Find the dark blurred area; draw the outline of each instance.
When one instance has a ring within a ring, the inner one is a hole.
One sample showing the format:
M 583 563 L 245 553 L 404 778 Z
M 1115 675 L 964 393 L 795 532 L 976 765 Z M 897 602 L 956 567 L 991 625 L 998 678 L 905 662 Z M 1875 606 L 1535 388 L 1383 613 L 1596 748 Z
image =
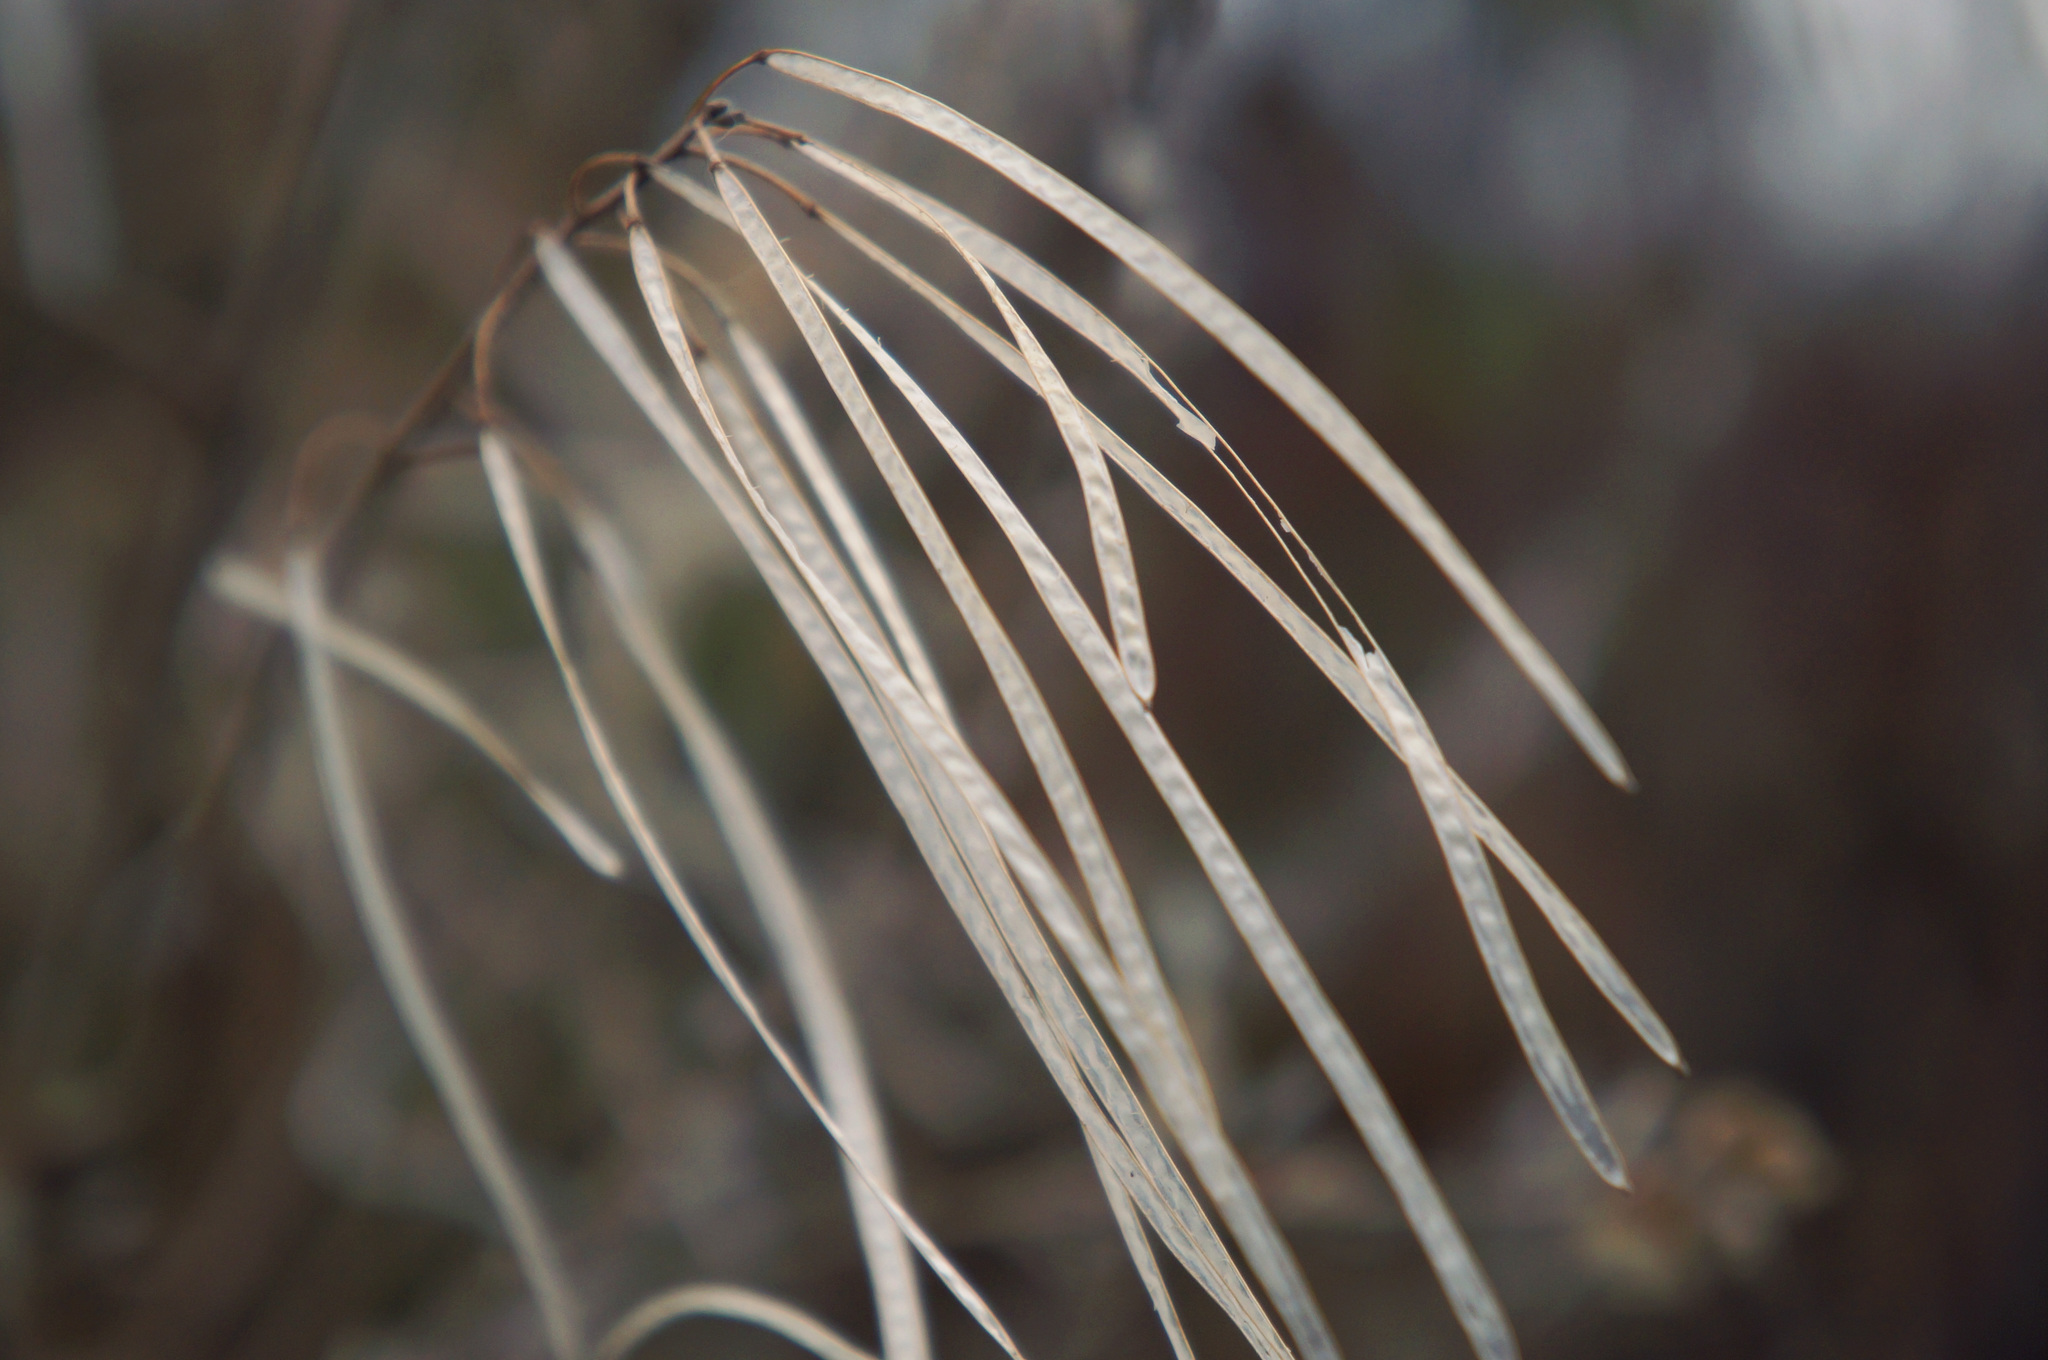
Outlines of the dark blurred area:
M 1257 867 L 1435 1166 L 1534 1357 L 2018 1357 L 2048 1354 L 2048 14 L 2044 0 L 726 0 L 664 5 L 623 0 L 0 0 L 0 1356 L 402 1357 L 542 1354 L 531 1303 L 367 960 L 322 818 L 290 655 L 198 584 L 216 550 L 275 553 L 295 449 L 338 412 L 396 416 L 465 331 L 533 221 L 553 218 L 587 156 L 658 144 L 719 69 L 766 44 L 817 51 L 943 98 L 1074 175 L 1181 252 L 1297 352 L 1389 449 L 1593 701 L 1641 777 L 1632 797 L 1601 782 L 1399 527 L 1277 403 L 1077 235 L 901 134 L 748 72 L 734 99 L 848 144 L 999 226 L 1111 310 L 1237 444 L 1406 670 L 1449 756 L 1581 906 L 1672 1025 L 1693 1071 L 1659 1070 L 1515 898 L 1537 974 L 1633 1162 L 1635 1194 L 1611 1193 L 1578 1161 L 1534 1090 L 1402 771 L 1217 568 L 1127 495 L 1162 667 L 1157 713 Z M 867 1286 L 831 1150 L 646 883 L 595 883 L 468 751 L 360 683 L 363 758 L 417 927 L 599 1323 L 659 1286 L 706 1278 L 761 1286 L 872 1342 Z M 830 699 L 741 560 L 565 328 L 536 304 L 511 343 L 507 384 L 638 529 L 697 672 L 762 778 L 822 909 L 888 1104 L 908 1195 L 1036 1358 L 1168 1355 L 1065 1109 L 878 796 Z M 1371 1164 L 1127 756 L 984 523 L 957 532 L 1048 675 L 1251 1165 L 1352 1356 L 1459 1356 L 1465 1344 Z M 341 607 L 448 671 L 590 807 L 601 800 L 472 464 L 447 459 L 386 487 L 351 534 Z M 753 972 L 769 963 L 705 815 L 645 700 L 622 700 L 679 855 Z M 996 375 L 913 333 L 904 342 L 967 431 L 998 449 L 1023 400 Z M 1057 440 L 1041 431 L 1002 464 L 1062 550 L 1085 540 Z M 785 1344 L 722 1323 L 690 1323 L 641 1354 L 793 1355 Z M 1188 444 L 1156 457 L 1234 533 L 1257 527 Z M 1191 1287 L 1178 1292 L 1205 1356 L 1251 1353 Z M 996 1353 L 932 1288 L 940 1354 Z M 982 682 L 962 678 L 971 733 L 999 724 Z M 948 675 L 973 675 L 965 643 L 935 629 Z M 873 283 L 872 308 L 900 331 L 916 313 Z

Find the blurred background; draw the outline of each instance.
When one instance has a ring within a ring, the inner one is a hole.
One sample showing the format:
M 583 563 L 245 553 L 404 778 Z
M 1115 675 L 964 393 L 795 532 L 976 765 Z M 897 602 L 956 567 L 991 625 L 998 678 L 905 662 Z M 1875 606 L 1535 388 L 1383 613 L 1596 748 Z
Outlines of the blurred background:
M 1404 668 L 1454 761 L 1574 897 L 1670 1022 L 1693 1065 L 1683 1081 L 1658 1069 L 1516 899 L 1538 975 L 1633 1159 L 1635 1195 L 1606 1191 L 1556 1133 L 1493 997 L 1406 779 L 1307 665 L 1167 521 L 1125 496 L 1162 662 L 1158 710 L 1387 1081 L 1537 1356 L 2039 1356 L 2048 1348 L 2048 5 L 2039 0 L 517 0 L 0 0 L 0 1353 L 36 1357 L 539 1356 L 534 1313 L 360 943 L 321 816 L 289 653 L 198 585 L 214 552 L 275 553 L 294 450 L 337 412 L 393 418 L 463 334 L 531 222 L 554 217 L 586 156 L 659 143 L 712 75 L 760 45 L 799 46 L 915 85 L 1021 141 L 1167 240 L 1299 353 L 1391 451 L 1595 703 L 1642 779 L 1633 797 L 1609 788 L 1566 741 L 1405 534 L 1272 399 L 1073 232 L 922 141 L 750 72 L 728 90 L 748 110 L 840 139 L 1000 226 L 1113 311 L 1245 453 Z M 645 881 L 597 884 L 474 756 L 383 694 L 351 684 L 363 753 L 402 891 L 599 1322 L 661 1285 L 708 1278 L 765 1287 L 872 1341 L 866 1286 L 831 1152 Z M 1037 1358 L 1167 1355 L 1065 1111 L 884 805 L 828 695 L 735 551 L 550 307 L 530 303 L 507 338 L 505 398 L 599 486 L 646 546 L 679 640 L 767 790 L 823 911 L 883 1087 L 910 1199 Z M 957 489 L 936 492 L 1080 746 L 1245 1152 L 1352 1356 L 1461 1356 L 1465 1346 L 1380 1180 L 1000 546 Z M 371 500 L 338 569 L 344 609 L 447 671 L 588 807 L 601 801 L 470 461 L 416 468 Z M 997 462 L 1062 552 L 1086 543 L 1062 450 L 1010 387 L 866 274 L 847 284 Z M 671 745 L 614 665 L 606 682 L 681 859 L 753 973 L 770 961 Z M 1022 775 L 961 635 L 934 623 L 933 643 L 997 772 Z M 691 1323 L 645 1354 L 794 1354 L 733 1324 Z M 1184 442 L 1156 455 L 1228 528 L 1253 524 Z M 929 1289 L 942 1355 L 995 1354 L 954 1306 Z M 1204 1355 L 1249 1354 L 1217 1312 L 1180 1290 Z M 705 236 L 709 268 L 736 278 L 739 257 Z M 915 546 L 877 511 L 897 561 Z

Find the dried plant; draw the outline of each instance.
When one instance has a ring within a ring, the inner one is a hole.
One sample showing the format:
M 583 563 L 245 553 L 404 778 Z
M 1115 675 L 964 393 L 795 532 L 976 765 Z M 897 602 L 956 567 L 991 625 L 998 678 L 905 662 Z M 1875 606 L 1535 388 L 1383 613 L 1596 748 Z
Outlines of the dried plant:
M 331 546 L 382 478 L 447 447 L 427 436 L 451 409 L 465 414 L 515 563 L 603 786 L 638 855 L 713 970 L 839 1149 L 888 1360 L 924 1360 L 930 1349 L 915 1264 L 920 1258 L 1008 1354 L 1020 1353 L 999 1318 L 902 1203 L 869 1070 L 814 909 L 744 766 L 660 625 L 626 537 L 571 468 L 515 423 L 494 392 L 493 346 L 512 309 L 541 284 L 717 510 L 819 669 L 943 894 L 1074 1113 L 1129 1254 L 1178 1356 L 1192 1354 L 1154 1251 L 1161 1245 L 1266 1358 L 1336 1356 L 1332 1331 L 1236 1149 L 1090 789 L 1032 672 L 935 509 L 853 355 L 914 415 L 990 514 L 1388 1181 L 1477 1353 L 1506 1358 L 1517 1346 L 1495 1293 L 1369 1064 L 1151 708 L 1157 676 L 1139 575 L 1119 500 L 1133 486 L 1216 558 L 1409 769 L 1500 1000 L 1544 1092 L 1595 1172 L 1625 1188 L 1624 1164 L 1538 992 L 1502 904 L 1488 854 L 1523 886 L 1592 981 L 1660 1058 L 1681 1064 L 1670 1034 L 1569 900 L 1447 764 L 1409 692 L 1342 591 L 1240 454 L 1136 343 L 1079 293 L 993 232 L 886 173 L 791 129 L 754 119 L 716 95 L 731 76 L 757 66 L 887 114 L 968 154 L 1084 231 L 1243 364 L 1377 493 L 1454 584 L 1603 774 L 1627 788 L 1629 772 L 1602 725 L 1421 497 L 1346 409 L 1273 336 L 1149 235 L 1011 143 L 925 96 L 811 55 L 770 50 L 714 81 L 675 136 L 649 156 L 600 156 L 585 171 L 616 179 L 533 240 L 464 345 L 378 445 L 370 473 L 316 514 L 319 449 L 305 451 L 282 579 L 244 560 L 221 560 L 211 582 L 227 601 L 288 628 L 296 642 L 327 815 L 377 966 L 512 1244 L 559 1360 L 623 1356 L 668 1320 L 709 1312 L 768 1326 L 823 1357 L 862 1353 L 797 1310 L 740 1288 L 691 1284 L 635 1308 L 594 1347 L 558 1250 L 414 946 L 384 858 L 332 661 L 376 679 L 465 737 L 521 787 L 591 870 L 618 877 L 625 858 L 442 677 L 330 613 L 323 579 Z M 929 307 L 930 327 L 1000 366 L 1046 406 L 1079 480 L 1108 627 L 973 445 L 869 325 L 790 253 L 835 237 Z M 617 751 L 558 601 L 543 530 L 562 524 L 616 634 L 672 724 L 760 918 L 801 1031 L 801 1046 L 777 1034 L 697 904 Z M 967 738 L 904 591 L 739 295 L 774 297 L 874 466 L 978 649 L 1079 873 L 1070 884 Z M 1123 372 L 1230 476 L 1293 568 L 1284 588 L 1121 435 L 1083 404 L 1018 305 L 1020 297 Z M 798 172 L 902 216 L 973 279 L 972 307 L 777 172 L 739 154 L 763 146 Z M 659 195 L 738 235 L 767 285 L 720 283 L 658 242 L 645 211 Z M 630 258 L 635 322 L 585 269 L 593 251 Z M 672 373 L 657 372 L 633 330 L 649 322 Z M 763 201 L 807 220 L 786 242 Z

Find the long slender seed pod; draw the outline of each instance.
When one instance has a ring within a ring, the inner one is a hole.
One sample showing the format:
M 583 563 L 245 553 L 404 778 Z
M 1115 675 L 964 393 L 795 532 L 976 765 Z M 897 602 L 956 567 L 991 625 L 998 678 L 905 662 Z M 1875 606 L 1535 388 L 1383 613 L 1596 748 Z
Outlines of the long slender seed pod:
M 642 810 L 640 800 L 612 754 L 610 740 L 587 697 L 579 671 L 568 650 L 539 551 L 521 481 L 510 452 L 496 432 L 487 430 L 480 449 L 509 540 L 590 750 L 611 797 L 657 883 L 714 973 L 865 1185 L 887 1209 L 900 1230 L 986 1332 L 1015 1360 L 1022 1360 L 1021 1352 L 985 1301 L 859 1156 L 792 1054 L 767 1023 L 751 993 L 692 902 Z M 551 257 L 545 239 L 538 255 L 561 296 L 560 272 L 567 256 Z M 605 340 L 630 346 L 622 328 Z M 672 433 L 689 437 L 678 419 Z M 603 307 L 593 288 L 587 300 Z
M 1620 1189 L 1630 1188 L 1622 1159 L 1542 1000 L 1506 914 L 1480 844 L 1463 809 L 1451 772 L 1410 695 L 1378 652 L 1367 654 L 1348 629 L 1343 637 L 1388 720 L 1438 838 L 1450 873 L 1496 990 L 1544 1092 L 1582 1152 L 1606 1180 Z
M 1105 965 L 1093 963 L 1094 936 L 1048 912 L 1048 920 L 1146 1080 L 1148 1087 L 1305 1353 L 1317 1357 L 1336 1354 L 1335 1342 L 1292 1255 L 1257 1195 L 1225 1133 L 1204 1075 L 1091 799 L 1037 688 L 940 528 L 906 463 L 898 459 L 882 469 L 970 623 L 1075 855 L 1122 975 L 1110 983 L 1097 982 Z M 943 445 L 964 440 L 890 354 L 821 287 L 811 285 L 819 300 L 875 360 Z
M 781 1336 L 821 1360 L 876 1360 L 871 1354 L 843 1338 L 801 1310 L 766 1295 L 737 1286 L 697 1284 L 661 1292 L 631 1309 L 604 1337 L 593 1355 L 593 1360 L 626 1360 L 643 1344 L 669 1325 L 695 1317 L 725 1318 L 753 1325 Z
M 1343 649 L 1309 618 L 1245 551 L 1113 429 L 1084 407 L 1083 412 L 1100 447 L 1148 496 L 1238 580 L 1347 699 L 1389 747 L 1400 755 L 1386 718 Z M 1569 951 L 1607 999 L 1660 1059 L 1683 1071 L 1685 1063 L 1668 1028 L 1578 910 L 1490 810 L 1459 780 L 1457 786 L 1473 829 L 1535 901 Z M 1027 365 L 1017 350 L 920 275 L 827 212 L 819 214 L 827 224 L 939 310 L 958 329 L 1023 384 L 1031 381 Z M 709 211 L 707 191 L 671 172 L 662 180 L 693 204 Z
M 286 561 L 291 624 L 297 642 L 320 783 L 345 873 L 375 961 L 406 1031 L 445 1108 L 464 1151 L 482 1181 L 532 1291 L 556 1360 L 580 1360 L 584 1352 L 579 1305 L 544 1217 L 521 1172 L 449 1020 L 438 1001 L 391 884 L 359 775 L 324 640 L 332 631 L 323 604 L 318 561 L 309 549 L 295 549 Z
M 1618 786 L 1632 788 L 1635 781 L 1613 740 L 1549 654 L 1520 621 L 1418 491 L 1336 397 L 1256 321 L 1159 242 L 1042 162 L 947 106 L 887 80 L 808 54 L 778 51 L 764 56 L 769 68 L 835 92 L 896 117 L 954 145 L 1049 206 L 1099 242 L 1217 340 L 1277 395 L 1373 489 L 1467 600 L 1596 765 Z
M 522 790 L 585 864 L 604 877 L 614 879 L 624 874 L 625 859 L 568 799 L 536 775 L 519 751 L 444 677 L 387 642 L 337 617 L 323 616 L 319 640 L 329 654 L 379 682 L 464 738 Z M 210 587 L 225 600 L 273 623 L 291 624 L 289 594 L 281 583 L 242 559 L 225 558 L 215 562 L 206 575 Z
M 1485 1356 L 1508 1356 L 1517 1352 L 1498 1301 L 1365 1058 L 1338 1017 L 1242 856 L 1149 711 L 1121 680 L 1121 668 L 1081 597 L 1035 531 L 979 459 L 961 456 L 964 444 L 942 442 L 1012 543 L 1047 607 L 1165 801 L 1268 980 L 1295 1021 L 1391 1184 L 1476 1348 Z
M 879 1102 L 853 1018 L 832 966 L 824 932 L 773 822 L 732 744 L 662 636 L 618 530 L 584 501 L 564 503 L 572 530 L 598 584 L 615 630 L 671 721 L 770 939 L 829 1108 L 887 1193 L 898 1194 Z M 931 1350 L 910 1247 L 883 1206 L 849 1163 L 842 1167 L 873 1286 L 885 1360 L 924 1360 Z
M 835 623 L 897 719 L 911 722 L 924 749 L 938 752 L 945 776 L 964 781 L 972 811 L 954 836 L 985 900 L 1005 918 L 997 928 L 1031 975 L 1031 994 L 1011 988 L 1005 992 L 1085 1124 L 1104 1118 L 1084 1089 L 1071 1084 L 1068 1065 L 1075 1059 L 1144 1167 L 1137 1200 L 1186 1263 L 1261 1345 L 1278 1342 L 1186 1190 L 1083 1011 L 1079 1008 L 998 862 L 982 866 L 976 858 L 991 825 L 1003 839 L 1003 850 L 1033 894 L 1064 893 L 1053 870 L 953 732 L 929 712 L 917 694 L 892 692 L 890 682 L 902 678 L 886 654 L 867 651 L 868 642 L 880 643 L 872 624 L 846 603 L 855 596 L 800 502 L 785 497 L 778 512 L 768 498 L 784 480 L 772 466 L 747 466 L 710 393 L 650 251 L 641 250 L 637 272 L 656 327 L 700 413 L 766 522 Z M 794 313 L 801 324 L 825 325 L 797 280 L 770 255 L 771 276 L 786 299 L 801 298 L 811 311 Z M 962 918 L 1000 980 L 1007 974 L 1008 960 L 972 913 Z M 836 371 L 836 389 L 860 397 L 854 412 L 873 412 L 849 368 Z M 812 348 L 831 374 L 846 361 L 835 345 L 812 339 Z M 748 203 L 735 210 L 742 223 L 760 223 L 756 249 L 764 249 L 765 227 Z M 949 806 L 948 789 L 925 777 L 943 812 Z M 1095 1136 L 1119 1173 L 1120 1140 L 1103 1143 Z M 894 448 L 876 419 L 870 429 L 875 444 Z M 1157 1201 L 1159 1189 L 1169 1191 L 1170 1205 Z M 1050 1031 L 1059 1030 L 1064 1043 L 1052 1044 Z M 740 192 L 728 176 L 728 192 Z

